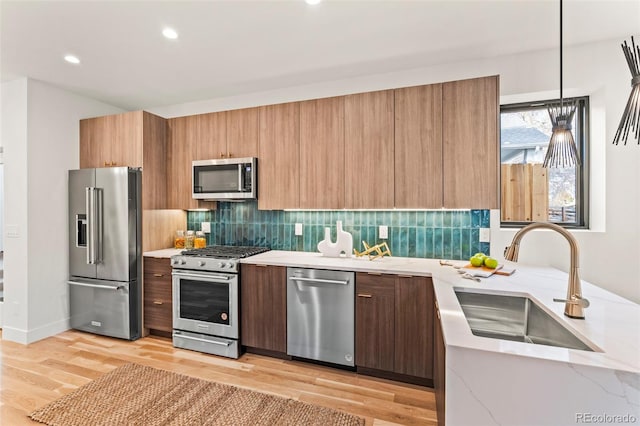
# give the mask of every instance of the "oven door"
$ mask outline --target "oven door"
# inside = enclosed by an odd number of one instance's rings
[[[238,275],[230,274],[176,270],[172,271],[173,297],[173,328],[175,329],[216,336],[226,337],[232,339],[238,339],[239,335],[238,284]]]

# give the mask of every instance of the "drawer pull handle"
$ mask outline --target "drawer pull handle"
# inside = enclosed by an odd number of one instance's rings
[[[356,296],[360,297],[365,298],[372,298],[372,295],[370,294],[359,294]]]
[[[257,264],[254,266],[259,267],[266,267],[269,265],[261,264]]]
[[[156,277],[162,277],[165,275],[163,274],[154,273],[153,276]]]
[[[413,276],[411,275],[404,275],[400,274],[399,276],[398,274],[398,277],[407,278],[413,278]]]
[[[383,273],[371,272],[367,272],[368,275],[379,276],[383,275],[381,274]]]
[[[161,301],[155,300],[154,299],[153,304],[157,305],[161,305],[164,303]]]
[[[439,309],[437,310],[436,311],[438,319],[439,321],[441,318],[440,313]]]

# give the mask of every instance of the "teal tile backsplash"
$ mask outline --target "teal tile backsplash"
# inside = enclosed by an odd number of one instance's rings
[[[389,233],[388,243],[394,256],[451,259],[466,259],[479,251],[489,254],[489,243],[479,243],[479,227],[489,227],[489,210],[448,211],[444,210],[430,211],[266,211],[258,210],[256,201],[239,203],[219,202],[217,210],[205,211],[189,211],[187,217],[188,229],[199,230],[202,222],[211,222],[211,232],[208,236],[208,245],[234,245],[267,246],[274,250],[317,251],[317,243],[324,238],[324,227],[330,227],[335,240],[336,220],[342,220],[344,230],[353,234],[354,248],[362,250],[362,239],[372,245],[383,241],[378,238],[378,225],[387,225]],[[294,223],[303,223],[303,236],[294,236]]]

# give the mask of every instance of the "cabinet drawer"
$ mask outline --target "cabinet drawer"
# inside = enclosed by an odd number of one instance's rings
[[[172,306],[170,302],[169,303],[159,300],[145,299],[144,306],[144,326],[147,328],[169,332],[172,332]],[[163,303],[161,304],[155,304],[157,303]]]
[[[171,277],[172,267],[171,269],[170,259],[166,258],[156,258],[144,257],[144,272],[145,276],[148,274],[158,277]]]

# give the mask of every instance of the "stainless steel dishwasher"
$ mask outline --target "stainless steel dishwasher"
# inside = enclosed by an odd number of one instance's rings
[[[354,366],[355,331],[354,308],[355,274],[350,272],[294,268],[287,268],[287,354],[294,356],[348,366]]]

